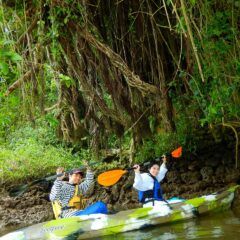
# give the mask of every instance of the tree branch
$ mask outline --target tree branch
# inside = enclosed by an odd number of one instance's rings
[[[30,34],[37,24],[38,19],[38,15],[36,15],[35,19],[33,21],[26,31],[21,35],[16,44],[17,45],[19,45],[26,41],[26,38],[27,34]]]
[[[32,70],[30,70],[27,72],[21,77],[10,86],[5,93],[4,96],[8,97],[11,93],[21,86],[24,82],[28,81],[31,76],[31,75],[33,71],[35,72],[39,70],[39,66],[34,67]]]

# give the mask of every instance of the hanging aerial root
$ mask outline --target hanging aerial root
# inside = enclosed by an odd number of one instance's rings
[[[227,123],[224,123],[223,121],[222,125],[226,127],[228,127],[232,129],[235,135],[236,140],[235,151],[235,166],[237,170],[238,167],[238,147],[239,143],[238,134],[236,130],[231,124]]]
[[[106,45],[102,43],[98,40],[90,33],[84,29],[82,29],[78,28],[78,32],[83,38],[100,51],[106,55],[107,55],[111,62],[113,66],[114,66],[122,73],[130,87],[137,88],[143,95],[154,94],[154,95],[158,93],[158,90],[156,86],[152,85],[141,80],[139,76],[132,72],[124,61],[119,54],[116,53],[110,48]]]
[[[33,68],[35,69],[30,70],[27,72],[21,77],[10,86],[7,90],[4,95],[5,96],[7,97],[8,96],[14,91],[21,86],[24,82],[29,81],[29,80],[33,71],[34,72],[36,73],[39,69],[39,66],[35,67]]]

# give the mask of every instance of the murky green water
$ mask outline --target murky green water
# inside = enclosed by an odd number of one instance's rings
[[[133,240],[162,240],[185,239],[217,239],[236,240],[240,240],[240,211],[236,212],[231,211],[227,211],[222,213],[211,215],[202,216],[198,218],[190,220],[186,222],[182,222],[170,225],[158,226],[152,228],[139,231],[130,232],[122,234],[114,235],[106,237],[102,237],[101,239],[106,240]]]

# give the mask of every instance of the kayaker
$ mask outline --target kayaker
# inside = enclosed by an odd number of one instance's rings
[[[133,187],[137,190],[138,190],[139,200],[143,205],[145,207],[151,206],[162,205],[165,200],[164,200],[160,183],[164,178],[167,172],[166,163],[167,160],[165,155],[163,155],[162,158],[163,162],[160,167],[160,163],[155,161],[150,164],[148,173],[140,173],[140,166],[138,165],[134,165],[135,169],[135,175]]]
[[[54,213],[56,218],[64,218],[68,217],[81,215],[85,206],[84,205],[84,201],[83,197],[86,192],[93,186],[94,182],[94,174],[91,170],[87,164],[87,168],[86,177],[82,183],[83,171],[80,169],[76,168],[70,171],[69,176],[69,182],[63,181],[65,175],[56,179],[51,190],[50,197],[51,202],[52,200]],[[91,209],[90,205],[90,212],[97,213],[105,213],[107,210],[103,202],[97,202]],[[59,167],[56,171],[57,174],[64,173],[64,167]]]

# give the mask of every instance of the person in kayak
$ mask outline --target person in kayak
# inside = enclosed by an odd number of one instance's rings
[[[150,166],[149,167],[149,172],[147,173],[140,173],[140,166],[138,165],[134,165],[135,169],[134,168],[135,174],[135,175],[133,187],[137,190],[138,190],[139,201],[144,204],[142,205],[145,207],[154,206],[163,204],[163,202],[166,202],[163,197],[162,189],[161,188],[160,183],[164,178],[168,170],[167,171],[166,162],[167,160],[165,155],[163,155],[162,158],[163,162],[160,167],[159,162],[152,162]]]
[[[82,215],[83,210],[85,206],[84,205],[84,201],[83,197],[86,192],[93,186],[94,182],[94,174],[87,165],[86,179],[82,183],[82,178],[84,173],[80,169],[76,168],[70,171],[69,176],[69,182],[63,181],[65,175],[56,179],[51,190],[50,195],[50,200],[53,204],[53,208],[54,212],[56,218],[64,218],[74,216]],[[106,213],[107,211],[105,204],[101,202],[97,202],[92,208],[90,205],[90,212],[87,213]],[[56,172],[57,174],[64,173],[64,168],[58,167]]]

